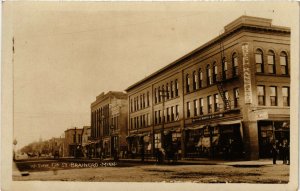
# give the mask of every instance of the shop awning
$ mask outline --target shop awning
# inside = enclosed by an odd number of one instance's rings
[[[218,125],[226,125],[239,124],[241,123],[241,120],[231,120],[233,121],[229,121],[219,122]]]
[[[199,126],[188,127],[185,129],[191,130],[195,130],[204,128],[204,127],[208,125],[197,125]]]

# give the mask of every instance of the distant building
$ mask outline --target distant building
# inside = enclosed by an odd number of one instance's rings
[[[88,146],[90,143],[91,131],[91,127],[89,126],[83,126],[82,135],[82,148],[84,157],[88,157],[89,146]]]
[[[142,152],[155,154],[155,149],[163,147],[166,151],[171,150],[179,156],[185,158],[206,157],[210,158],[221,157],[254,159],[269,157],[272,142],[282,143],[284,139],[289,141],[290,117],[290,28],[272,25],[272,19],[267,19],[247,16],[243,16],[224,27],[224,33],[208,42],[195,50],[127,88],[129,107],[128,118],[129,122],[128,141],[130,150],[138,154]]]
[[[62,157],[63,155],[64,143],[65,139],[63,138],[51,138],[48,143],[49,143],[49,147],[51,152],[53,156],[56,154],[58,154],[59,157]]]
[[[65,132],[65,138],[64,143],[63,156],[65,157],[69,157],[82,156],[82,148],[81,150],[82,144],[82,133],[83,129],[77,128],[73,128],[71,129],[67,129]]]
[[[127,149],[126,143],[127,125],[127,115],[128,111],[127,102],[127,94],[122,92],[117,92],[111,91],[105,94],[101,93],[91,105],[91,139],[90,137],[91,145],[91,152],[93,157],[101,157],[99,156],[112,157],[115,151],[119,153],[122,151]]]

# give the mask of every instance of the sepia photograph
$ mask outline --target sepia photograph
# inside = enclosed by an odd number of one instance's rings
[[[261,189],[266,190],[298,190],[298,167],[299,45],[299,4],[295,2],[158,2],[67,2],[63,1],[43,2],[2,2],[2,94],[1,173],[3,190],[81,190],[91,186],[91,190],[141,190],[181,189],[196,190],[202,189],[213,190]]]

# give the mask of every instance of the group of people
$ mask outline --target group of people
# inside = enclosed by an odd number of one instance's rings
[[[287,140],[285,138],[282,143],[278,143],[278,141],[274,143],[273,143],[271,151],[272,156],[273,160],[273,164],[276,164],[276,160],[278,159],[282,159],[283,160],[283,164],[285,164],[289,165],[290,163],[290,156],[289,158],[290,152],[290,147]]]

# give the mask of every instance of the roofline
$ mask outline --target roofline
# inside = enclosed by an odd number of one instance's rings
[[[289,27],[285,27],[272,25],[269,27],[264,26],[254,25],[243,23],[240,24],[214,38],[201,46],[198,48],[183,56],[155,72],[139,81],[130,86],[126,89],[124,90],[127,92],[137,86],[144,82],[149,80],[158,75],[164,71],[171,68],[175,66],[184,60],[187,59],[193,55],[202,51],[206,49],[206,48],[215,44],[219,41],[224,39],[228,36],[239,31],[241,29],[247,27],[259,29],[265,29],[269,30],[285,32],[290,34],[290,29]],[[230,24],[234,22],[234,21],[230,23]]]

